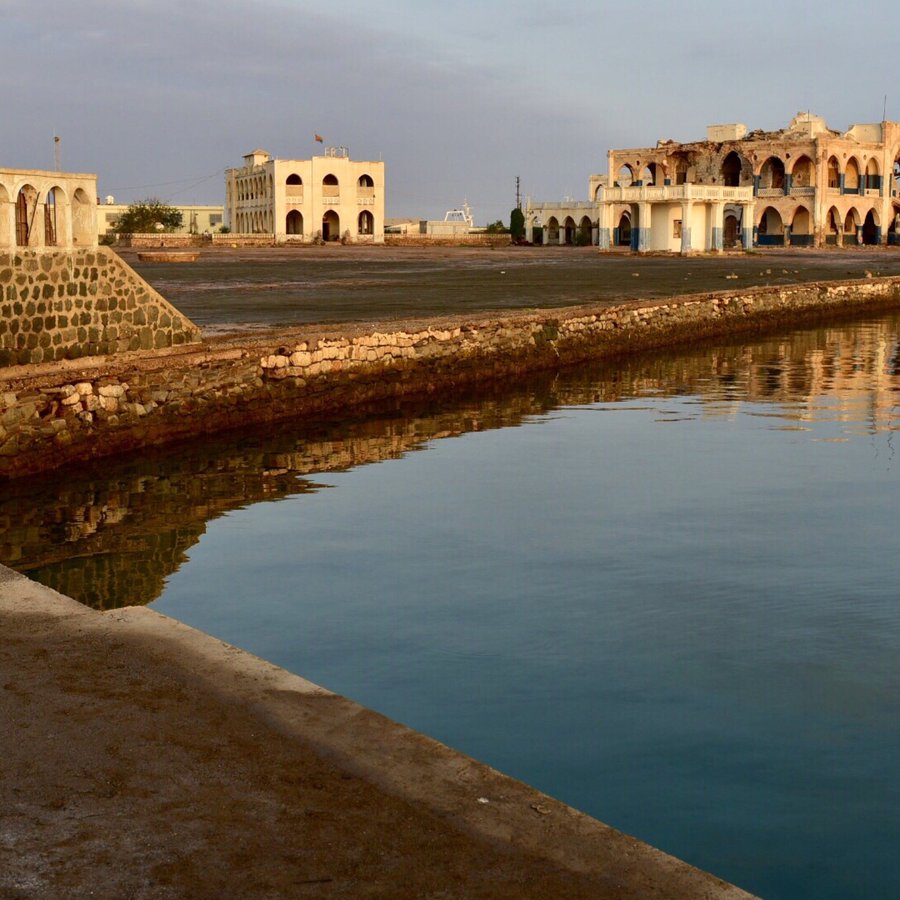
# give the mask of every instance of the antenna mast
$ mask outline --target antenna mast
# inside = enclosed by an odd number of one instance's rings
[[[520,178],[517,174],[516,179],[516,208],[521,210],[520,182]]]
[[[54,165],[57,172],[61,171],[61,138],[56,134],[53,139],[54,141]]]

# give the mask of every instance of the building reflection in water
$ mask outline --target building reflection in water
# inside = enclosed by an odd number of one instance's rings
[[[240,507],[322,489],[313,476],[398,457],[424,447],[428,442],[478,430],[516,426],[561,406],[594,404],[614,411],[622,401],[642,399],[642,406],[663,404],[671,397],[687,398],[690,415],[727,420],[745,414],[769,417],[773,428],[814,431],[814,439],[849,440],[855,435],[896,430],[897,397],[900,390],[900,316],[891,316],[806,330],[751,344],[737,343],[601,362],[560,373],[543,373],[509,388],[495,387],[464,396],[402,404],[363,420],[307,426],[293,422],[245,435],[206,440],[6,485],[0,500],[0,560],[60,592],[100,609],[148,603],[160,595],[167,577],[187,559],[187,551],[203,537],[207,522]]]

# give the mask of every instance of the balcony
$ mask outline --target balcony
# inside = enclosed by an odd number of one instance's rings
[[[792,186],[790,193],[793,196],[803,196],[810,197],[815,196],[816,191],[815,187],[809,186]]]
[[[753,187],[728,187],[717,185],[700,185],[687,183],[682,185],[617,187],[605,189],[604,200],[612,203],[631,202],[648,202],[707,201],[711,202],[720,201],[751,202],[753,198]]]
[[[784,197],[784,188],[759,188],[757,192],[757,197],[762,198],[779,198]]]
[[[373,197],[357,196],[357,202],[358,206],[375,206],[375,198]]]
[[[322,187],[322,198],[331,201],[339,201],[340,192],[339,185],[334,185],[324,184]]]

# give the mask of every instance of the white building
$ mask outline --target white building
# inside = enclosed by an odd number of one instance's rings
[[[171,233],[182,234],[194,234],[199,235],[218,232],[224,223],[224,207],[220,205],[186,205],[168,204],[182,213],[182,225]],[[109,197],[97,207],[97,228],[99,237],[116,233],[118,220],[128,209],[128,204],[117,204]]]
[[[270,235],[275,242],[310,241],[320,237],[326,241],[383,242],[385,197],[384,163],[380,161],[352,161],[346,148],[325,148],[324,155],[305,160],[273,159],[265,150],[256,150],[244,156],[244,167],[225,170],[226,197],[225,210],[226,224],[235,235]]]

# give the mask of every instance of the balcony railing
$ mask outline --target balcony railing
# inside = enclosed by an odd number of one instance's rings
[[[756,195],[761,198],[776,198],[784,196],[784,188],[759,188]]]
[[[814,196],[816,192],[815,187],[809,186],[792,186],[791,191],[791,196]]]
[[[877,189],[867,188],[865,192],[865,197],[881,197],[881,191]]]
[[[357,197],[357,204],[360,206],[375,206],[375,201],[374,197]]]
[[[375,194],[375,190],[374,187],[363,187],[361,186],[357,188],[357,194],[358,198],[374,198]]]
[[[683,184],[683,185],[615,187],[605,189],[604,200],[608,202],[672,202],[681,200],[750,202],[753,198],[753,187],[729,187],[714,185]]]
[[[304,191],[303,185],[286,185],[285,192],[286,197],[291,198],[299,198],[299,201],[302,202]]]
[[[340,191],[338,185],[322,185],[322,194],[323,198],[332,198],[336,199],[339,198]]]

